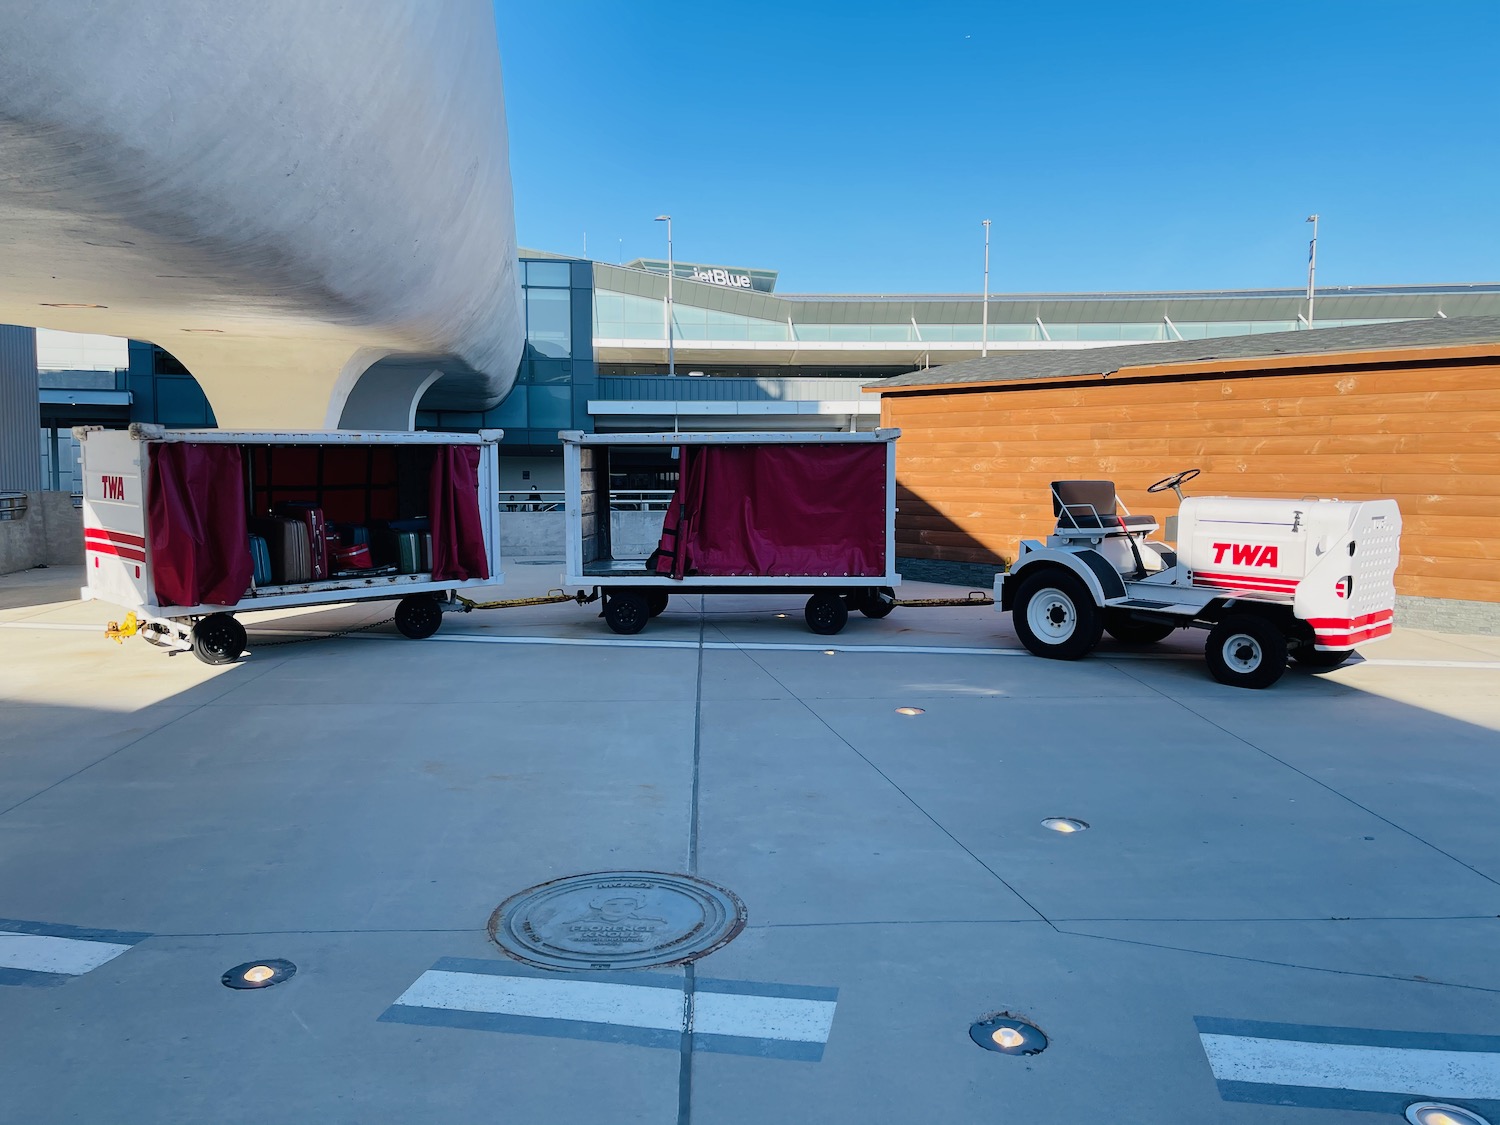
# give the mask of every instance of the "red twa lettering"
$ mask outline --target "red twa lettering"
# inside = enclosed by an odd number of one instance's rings
[[[1215,543],[1211,545],[1215,553],[1213,562],[1217,565],[1224,562],[1226,553],[1230,556],[1231,565],[1242,566],[1264,566],[1275,567],[1279,566],[1279,548],[1274,545],[1266,545]]]
[[[103,475],[101,479],[101,487],[102,497],[107,500],[125,500],[125,493],[122,476],[113,476]]]

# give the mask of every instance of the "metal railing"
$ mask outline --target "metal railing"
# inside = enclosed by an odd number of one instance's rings
[[[8,493],[0,493],[0,521],[11,521],[25,518],[28,508],[28,498],[24,492]]]
[[[609,511],[665,512],[674,493],[671,489],[610,490]],[[499,506],[501,512],[559,512],[565,510],[565,493],[560,490],[534,490],[528,493],[515,492],[502,494]]]

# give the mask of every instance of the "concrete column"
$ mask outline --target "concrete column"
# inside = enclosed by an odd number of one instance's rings
[[[35,329],[4,325],[0,329],[0,491],[35,492],[42,488],[38,375],[36,362]]]

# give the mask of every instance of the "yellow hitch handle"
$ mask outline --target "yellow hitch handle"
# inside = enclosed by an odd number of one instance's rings
[[[105,631],[106,637],[118,643],[123,643],[123,639],[136,635],[139,628],[139,623],[136,613],[133,611],[128,614],[122,623],[111,621]]]

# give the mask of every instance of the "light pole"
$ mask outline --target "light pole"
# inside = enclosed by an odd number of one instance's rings
[[[1309,330],[1314,327],[1315,277],[1318,214],[1314,213],[1304,220],[1313,224],[1313,234],[1310,243],[1308,271],[1307,297],[1308,307],[1307,322]]]
[[[982,222],[984,228],[985,240],[984,267],[984,291],[982,307],[982,324],[981,357],[987,357],[988,295],[990,237],[991,220],[985,218]]]
[[[661,221],[667,223],[668,271],[668,280],[665,312],[669,367],[669,376],[675,377],[675,366],[673,320],[673,281],[675,270],[673,255],[672,220],[671,215],[660,215],[653,221]]]

